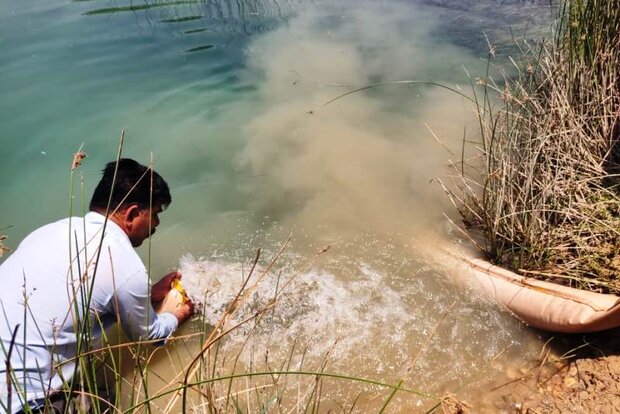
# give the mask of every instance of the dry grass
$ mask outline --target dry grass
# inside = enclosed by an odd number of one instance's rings
[[[461,195],[451,193],[467,226],[480,230],[483,235],[483,247],[491,260],[526,274],[560,280],[572,286],[597,291],[620,292],[620,204],[618,196],[620,180],[620,148],[617,144],[620,128],[620,10],[615,0],[569,1],[561,10],[555,38],[535,46],[522,44],[523,55],[518,63],[513,61],[516,76],[505,77],[500,87],[489,77],[479,80],[475,90],[482,139],[476,148],[478,158],[468,165],[465,160],[459,167]]]
[[[10,251],[10,249],[4,245],[4,240],[6,240],[7,236],[0,234],[0,257],[2,257],[6,252]]]

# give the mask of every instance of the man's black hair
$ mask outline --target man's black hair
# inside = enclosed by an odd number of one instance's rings
[[[141,208],[148,208],[151,204],[151,179],[152,181],[152,207],[160,206],[164,210],[171,202],[171,197],[167,183],[158,173],[145,166],[132,159],[124,158],[118,160],[118,169],[115,180],[114,175],[117,161],[109,162],[102,171],[103,175],[94,192],[90,204],[90,210],[105,210],[112,190],[112,195],[109,213],[117,209],[121,210],[133,204],[137,204]],[[114,180],[114,189],[111,188]]]

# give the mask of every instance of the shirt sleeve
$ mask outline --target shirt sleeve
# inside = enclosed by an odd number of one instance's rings
[[[128,336],[133,340],[141,340],[166,339],[178,328],[178,319],[171,313],[165,313],[157,314],[152,306],[149,294],[148,277],[144,274],[136,274],[116,290],[116,297],[112,299],[114,308],[120,317],[121,325]]]

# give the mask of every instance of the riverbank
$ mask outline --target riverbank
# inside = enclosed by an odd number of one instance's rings
[[[577,359],[571,363],[565,371],[565,375],[555,375],[539,393],[543,396],[541,402],[530,410],[539,413],[619,413],[620,401],[620,356],[615,355],[606,357]]]
[[[548,337],[548,344],[541,354],[540,362],[537,366],[524,368],[516,375],[512,382],[503,386],[503,390],[496,400],[496,407],[503,407],[501,412],[509,412],[538,414],[565,413],[618,413],[620,404],[620,328],[592,334],[551,336],[547,333],[540,333],[544,337]]]
[[[620,407],[620,327],[593,333],[570,334],[550,332],[522,324],[522,328],[539,341],[535,356],[518,364],[504,365],[491,361],[491,366],[503,373],[503,379],[499,381],[480,382],[474,387],[476,391],[468,395],[456,393],[456,398],[463,399],[461,406],[455,404],[443,409],[447,412],[524,414],[579,413],[615,413],[613,407]],[[463,281],[465,289],[471,289],[482,294],[484,290],[478,283],[472,269],[458,258],[476,254],[476,250],[469,246],[464,238],[459,243],[446,247],[437,247],[432,251],[459,252],[454,255],[449,253],[440,260],[446,270]],[[489,300],[495,301],[492,291]],[[513,313],[512,318],[518,319]]]

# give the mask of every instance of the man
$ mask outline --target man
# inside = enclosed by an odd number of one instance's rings
[[[164,299],[178,273],[170,273],[150,289],[147,270],[134,249],[152,235],[159,223],[159,214],[172,202],[168,186],[159,174],[131,159],[122,159],[107,164],[90,202],[90,212],[83,217],[73,217],[43,226],[26,237],[15,251],[0,267],[0,336],[5,364],[0,365],[0,401],[3,411],[18,412],[26,407],[42,411],[50,411],[50,407],[66,404],[66,393],[58,390],[68,390],[76,372],[76,356],[97,347],[103,331],[118,320],[131,340],[163,343],[194,311],[191,301],[158,315],[151,304]]]

